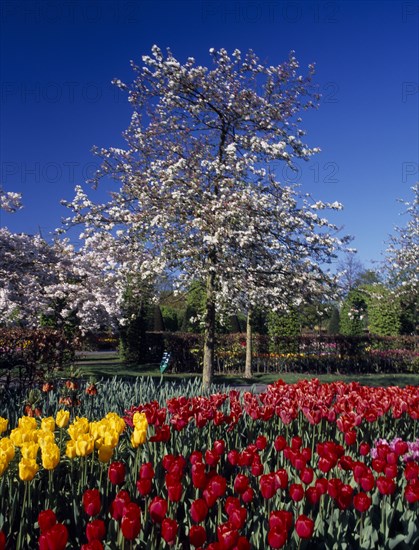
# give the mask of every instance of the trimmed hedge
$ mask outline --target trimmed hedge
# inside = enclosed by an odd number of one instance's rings
[[[407,372],[418,372],[419,368],[418,338],[405,336],[395,337],[383,337],[368,335],[354,337],[338,335],[304,335],[297,338],[281,337],[270,338],[264,335],[255,335],[253,339],[253,371],[261,373],[274,372],[350,373]],[[147,335],[147,352],[143,359],[144,363],[150,362],[159,363],[165,351],[171,353],[170,369],[174,372],[202,372],[203,335],[187,333],[148,333]],[[216,358],[216,373],[239,374],[244,372],[246,345],[245,335],[239,334],[217,335]]]

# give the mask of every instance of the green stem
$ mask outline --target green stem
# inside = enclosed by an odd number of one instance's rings
[[[16,550],[20,550],[22,546],[22,527],[24,523],[26,505],[27,505],[28,498],[29,484],[30,482],[26,481],[25,483],[24,481],[24,495],[23,499],[21,517],[18,536],[16,544]]]

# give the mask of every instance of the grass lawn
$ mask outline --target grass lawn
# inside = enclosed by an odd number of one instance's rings
[[[236,386],[263,385],[272,383],[279,379],[283,379],[286,383],[294,383],[302,379],[317,378],[322,382],[342,381],[347,382],[356,381],[363,385],[376,386],[395,386],[419,385],[419,375],[398,373],[392,374],[358,374],[350,375],[324,374],[320,375],[284,372],[284,373],[255,374],[250,381],[237,375],[214,375],[214,383],[230,386]],[[93,376],[97,378],[103,378],[116,376],[127,377],[147,376],[157,379],[161,379],[159,364],[129,365],[123,363],[116,352],[90,352],[79,357],[76,366],[83,376]],[[164,372],[164,380],[177,380],[192,377],[199,377],[199,375],[183,373],[177,374],[169,371]]]

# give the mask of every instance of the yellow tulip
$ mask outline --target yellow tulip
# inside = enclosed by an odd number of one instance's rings
[[[88,418],[81,418],[77,417],[75,421],[71,424],[67,430],[67,431],[72,439],[77,440],[80,435],[86,434],[89,430],[89,423],[87,419]]]
[[[22,446],[24,443],[33,441],[36,437],[36,430],[29,431],[18,427],[12,430],[10,434],[10,438],[14,445],[18,447]]]
[[[113,454],[113,452],[114,448],[110,446],[105,445],[101,445],[98,450],[98,457],[100,462],[105,463],[109,462]]]
[[[66,449],[66,456],[71,459],[75,458],[77,456],[76,449],[76,443],[74,440],[70,440],[67,442]]]
[[[70,416],[70,412],[66,410],[62,409],[57,412],[56,417],[56,425],[60,428],[64,428],[68,425]]]
[[[31,481],[34,477],[39,469],[39,467],[35,460],[28,458],[22,458],[19,464],[19,476],[22,481]]]
[[[37,441],[41,448],[48,444],[53,443],[55,442],[54,433],[49,431],[39,430],[37,433]]]
[[[147,419],[145,413],[136,412],[133,417],[133,423],[135,427],[139,427],[140,428],[145,426],[146,428],[148,425]]]
[[[36,459],[39,447],[38,443],[36,443],[32,441],[24,443],[21,447],[21,452],[22,458],[31,459],[35,460]]]
[[[0,452],[4,453],[6,457],[6,460],[9,462],[14,458],[15,454],[15,447],[12,441],[8,438],[4,438],[0,439]]]
[[[82,434],[75,440],[76,446],[76,452],[77,456],[86,456],[92,453],[94,449],[94,440],[92,436],[88,434]]]
[[[46,417],[42,419],[41,424],[41,430],[46,431],[54,432],[55,428],[55,421],[53,417]]]
[[[8,425],[8,419],[6,419],[2,417],[0,417],[0,434],[4,433],[7,429]]]
[[[46,445],[42,449],[42,464],[45,469],[50,470],[54,469],[58,464],[60,460],[60,450],[58,446],[54,443]]]
[[[104,434],[103,440],[103,444],[109,446],[114,447],[114,448],[118,445],[119,439],[119,434],[118,432],[113,430],[114,431],[109,431]]]
[[[105,418],[109,421],[111,427],[119,433],[123,432],[126,426],[124,419],[120,417],[120,416],[113,412],[109,412],[106,416]]]
[[[36,418],[32,417],[24,416],[19,419],[18,424],[18,428],[20,428],[25,431],[29,431],[36,430],[37,428],[37,423]]]
[[[145,443],[146,440],[147,430],[139,429],[135,428],[132,434],[131,435],[131,443],[134,448],[136,448],[140,445]]]

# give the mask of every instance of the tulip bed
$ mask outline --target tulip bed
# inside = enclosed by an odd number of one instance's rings
[[[333,549],[366,548],[411,549],[419,545],[419,440],[416,435],[419,412],[419,386],[376,388],[338,382],[323,385],[316,379],[289,384],[279,381],[260,394],[230,390],[200,396],[196,390],[170,396],[158,395],[127,403],[128,409],[98,416],[98,411],[116,399],[115,391],[90,392],[77,410],[63,406],[47,417],[22,416],[11,426],[7,418],[0,418],[0,549],[60,550],[66,548],[89,550],[123,548],[236,550],[274,548],[312,548]],[[44,410],[52,410],[51,396]],[[138,385],[133,394],[138,399]]]

